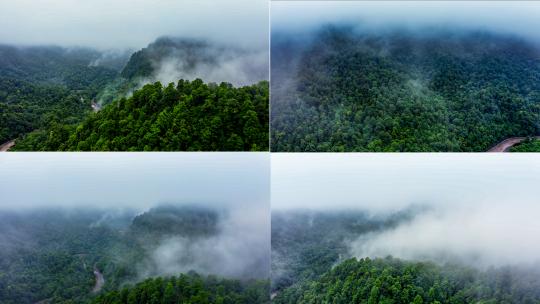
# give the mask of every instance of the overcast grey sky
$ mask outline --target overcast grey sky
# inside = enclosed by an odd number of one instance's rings
[[[271,3],[272,31],[286,31],[291,33],[304,31],[328,23],[345,22],[359,25],[366,28],[374,28],[392,26],[397,26],[401,28],[411,28],[447,25],[452,28],[469,27],[514,33],[534,39],[539,39],[538,27],[540,29],[540,2],[536,1],[355,1],[277,1]]]
[[[448,204],[511,201],[513,205],[523,202],[540,202],[540,197],[536,191],[540,182],[540,158],[533,155],[495,154],[398,154],[360,153],[334,154],[330,153],[300,154],[272,153],[272,208],[279,209],[304,208],[323,209],[350,208],[365,209],[375,211],[390,211],[406,207],[412,204],[444,205]]]
[[[18,0],[14,1],[2,0],[0,4],[0,43],[9,44],[57,44],[65,46],[85,46],[103,48],[142,48],[159,36],[167,35],[184,37],[207,38],[244,47],[267,48],[268,42],[268,2],[264,0],[94,0]]]
[[[144,209],[162,203],[206,203],[226,207],[241,207],[247,205],[255,205],[267,211],[269,202],[269,155],[264,153],[204,153],[1,153],[0,158],[0,209],[21,209],[34,207],[57,206],[111,207],[116,208],[126,207],[138,209]]]

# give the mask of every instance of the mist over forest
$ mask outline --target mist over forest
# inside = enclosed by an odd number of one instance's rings
[[[540,297],[538,293],[540,266],[538,256],[540,248],[534,240],[540,231],[535,219],[538,207],[534,184],[538,182],[537,172],[540,167],[534,159],[517,155],[513,157],[439,154],[425,155],[372,155],[368,158],[353,154],[314,154],[303,158],[293,154],[273,154],[272,159],[272,294],[275,303],[314,303],[332,298],[347,302],[365,300],[405,303],[423,301],[445,303],[535,303]]]
[[[157,4],[153,1],[96,1],[90,7],[83,1],[48,0],[37,3],[21,2],[0,4],[0,108],[4,114],[0,116],[0,150],[22,151],[268,151],[269,59],[268,42],[267,1],[253,1],[237,0],[226,3],[211,1],[182,2],[165,0]]]
[[[506,139],[516,138],[517,144],[539,134],[539,104],[540,52],[538,35],[529,29],[538,26],[535,15],[540,10],[536,3],[514,2],[474,2],[460,3],[439,1],[435,3],[415,2],[323,2],[279,2],[272,5],[272,135],[272,151],[301,151],[446,152],[478,152],[497,149],[497,145]],[[293,18],[299,8],[306,12],[301,17]],[[530,151],[534,145],[512,151]]]

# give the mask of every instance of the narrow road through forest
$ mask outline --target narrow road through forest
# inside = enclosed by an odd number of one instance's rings
[[[9,150],[15,143],[15,140],[10,140],[12,141],[9,141],[1,145],[0,146],[0,152],[5,152]]]
[[[520,143],[528,138],[529,137],[512,137],[504,140],[499,143],[488,150],[487,152],[507,152],[511,149],[510,148]],[[536,136],[532,138],[539,139],[540,139],[540,136]]]

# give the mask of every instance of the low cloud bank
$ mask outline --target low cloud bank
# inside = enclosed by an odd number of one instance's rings
[[[428,212],[422,212],[409,222],[402,223],[395,228],[380,232],[363,235],[350,243],[350,250],[353,255],[359,257],[383,257],[388,255],[411,260],[429,260],[442,263],[449,262],[460,262],[483,268],[493,266],[528,264],[540,265],[540,244],[536,241],[540,231],[540,222],[536,219],[540,211],[540,205],[533,203],[522,203],[508,199],[501,201],[488,201],[469,204],[455,204],[436,207]]]

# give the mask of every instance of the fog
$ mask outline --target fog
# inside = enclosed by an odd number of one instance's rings
[[[408,259],[433,260],[441,262],[458,261],[482,267],[521,263],[534,264],[539,262],[540,246],[536,240],[540,232],[540,225],[536,219],[540,211],[540,201],[536,190],[540,181],[540,158],[529,155],[484,154],[272,154],[272,209],[282,211],[301,209],[324,211],[351,210],[365,211],[373,215],[384,216],[419,206],[418,211],[412,219],[381,231],[360,235],[349,244],[351,254],[358,257],[383,257],[389,255]]]
[[[268,201],[269,155],[262,153],[65,153],[5,153],[0,156],[0,191],[2,195],[0,209],[11,210],[18,210],[53,207],[131,208],[137,210],[144,210],[156,205],[169,203],[190,204],[202,203],[210,207],[257,205],[264,206]]]
[[[190,271],[240,279],[269,277],[270,264],[269,154],[265,153],[197,153],[7,153],[0,156],[0,189],[2,196],[0,207],[0,216],[3,220],[0,231],[0,238],[6,246],[0,246],[0,256],[5,256],[24,248],[31,250],[39,250],[38,227],[44,223],[59,225],[83,225],[88,220],[87,228],[110,227],[129,240],[134,237],[144,251],[144,258],[135,260],[124,251],[111,248],[106,252],[117,260],[132,263],[137,275],[128,281],[133,282],[149,277],[175,275]],[[136,229],[147,226],[132,223],[133,217],[160,206],[183,206],[217,214],[215,231],[209,234],[197,233],[197,225],[208,225],[203,222],[198,224],[191,223],[199,220],[195,217],[189,218],[188,231],[173,231],[150,236]],[[155,233],[160,232],[159,217],[151,221]],[[167,213],[167,218],[175,218],[174,213]],[[125,235],[127,230],[135,233]],[[186,216],[197,216],[188,212]]]
[[[211,274],[244,279],[249,278],[268,278],[270,273],[270,220],[269,209],[258,206],[249,206],[242,209],[234,209],[222,220],[218,224],[219,233],[210,237],[193,239],[179,236],[164,237],[152,251],[148,258],[138,265],[140,278],[144,278],[159,275],[174,275],[194,270],[199,273],[207,275]]]
[[[157,81],[166,84],[171,82],[175,83],[180,79],[194,80],[199,77],[206,82],[220,83],[225,82],[231,83],[236,86],[250,85],[259,81],[268,79],[269,59],[267,49],[254,50],[235,46],[210,42],[210,41],[169,37],[162,37],[146,49],[147,54],[149,55],[153,71],[151,75],[138,80],[138,87]]]
[[[271,21],[272,33],[281,33],[298,34],[316,29],[323,24],[334,23],[343,23],[356,25],[364,30],[369,29],[399,28],[412,30],[439,27],[444,27],[452,29],[471,29],[496,31],[508,34],[515,34],[536,40],[540,38],[537,30],[540,26],[540,3],[533,1],[356,1],[276,1],[271,3]]]
[[[113,1],[101,0],[92,1],[76,0],[40,0],[0,1],[0,43],[6,44],[80,46],[108,49],[123,48],[140,49],[160,36],[179,36],[189,38],[200,38],[223,42],[257,49],[268,47],[268,5],[266,0],[234,0],[230,1],[208,0],[189,0],[185,1],[167,0],[117,0]]]

